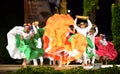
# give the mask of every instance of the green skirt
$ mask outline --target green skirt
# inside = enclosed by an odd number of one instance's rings
[[[93,48],[94,47],[92,42],[90,38],[88,37],[86,37],[88,45],[88,47]],[[86,49],[86,52],[88,56],[88,58],[91,58],[96,55],[88,51],[88,49]]]
[[[34,38],[28,39],[22,39],[21,41],[20,36],[21,35],[16,35],[16,44],[17,48],[21,51],[20,52],[24,53],[27,60],[30,60],[39,58],[39,57],[44,55],[44,49],[42,48],[37,48],[36,45],[37,44],[35,39]]]

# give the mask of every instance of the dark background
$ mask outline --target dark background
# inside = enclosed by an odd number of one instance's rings
[[[111,6],[113,2],[114,4],[114,0],[99,0],[99,4],[98,2],[100,9],[96,11],[96,20],[95,24],[98,26],[99,32],[99,33],[103,33],[107,35],[112,35],[111,28],[111,19],[112,21],[111,14]],[[78,15],[82,15],[83,11],[83,0],[68,0],[68,9],[71,9],[72,13],[73,18],[76,14]]]
[[[24,21],[24,0],[3,0],[5,1],[1,1],[0,6],[0,19],[1,17],[0,22],[0,26],[1,26],[0,28],[1,32],[7,33],[10,29],[17,25],[23,25]],[[99,4],[100,8],[101,9],[97,10],[96,15],[96,23],[99,29],[99,33],[103,33],[109,35],[113,34],[111,32],[111,4],[114,3],[114,0],[99,0]],[[68,9],[70,9],[72,13],[71,16],[74,17],[76,15],[82,15],[83,11],[83,7],[82,2],[84,1],[80,0],[66,0],[68,1],[67,5]]]

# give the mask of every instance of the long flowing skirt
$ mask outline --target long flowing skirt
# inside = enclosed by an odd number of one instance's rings
[[[22,32],[24,28],[20,26],[16,26],[10,30],[7,34],[7,38],[8,44],[6,47],[6,48],[8,51],[11,57],[11,58],[16,59],[20,59],[25,58],[25,56],[23,52],[22,54],[18,48],[17,49],[16,42],[16,35],[21,33]]]
[[[97,49],[96,53],[99,57],[106,56],[111,60],[114,60],[117,56],[118,54],[114,47],[114,44],[112,42],[108,41],[107,40],[108,44],[109,45],[104,46],[99,44],[99,42],[100,38],[98,37],[96,37],[95,40],[96,46],[98,47],[98,51]]]

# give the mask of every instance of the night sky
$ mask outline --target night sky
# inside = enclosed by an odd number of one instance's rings
[[[1,30],[6,32],[10,30],[12,28],[17,25],[21,25],[24,21],[23,22],[24,15],[23,8],[24,8],[23,4],[23,0],[5,0],[1,2],[0,7],[1,9],[0,14],[1,12],[0,16],[1,20],[0,19]]]
[[[12,28],[17,25],[22,25],[24,22],[24,5],[23,7],[24,1],[22,0],[5,0],[1,2],[0,5],[1,10],[0,13],[1,13],[0,15],[1,19],[0,22],[1,28],[0,30],[3,32],[7,32]],[[111,25],[111,4],[112,4],[114,0],[99,0],[99,4],[100,8],[101,9],[97,10],[96,15],[96,25],[97,25],[99,29],[99,33],[103,33],[106,34],[111,35],[111,27],[110,29]],[[68,6],[67,4],[68,9],[70,9],[72,13],[73,18],[76,15],[82,15],[83,12],[82,3],[84,1],[80,0],[68,0]]]

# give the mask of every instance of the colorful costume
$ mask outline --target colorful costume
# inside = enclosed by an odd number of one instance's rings
[[[99,28],[95,27],[95,32],[92,34],[88,33],[87,36],[88,37],[91,39],[92,43],[91,43],[93,46],[93,48],[88,47],[87,50],[86,54],[87,53],[88,54],[88,58],[93,58],[92,59],[92,63],[93,65],[96,57],[96,55],[95,42],[95,37],[98,33],[98,29]],[[90,60],[91,59],[89,59],[89,60]]]
[[[16,44],[16,35],[18,35],[22,34],[22,33],[24,29],[25,28],[20,26],[16,26],[10,30],[7,34],[7,38],[8,44],[6,47],[11,57],[11,58],[16,59],[20,59],[25,58],[25,57],[24,53],[21,53],[17,47]]]
[[[43,28],[39,28],[38,24],[40,23],[36,21],[32,23],[32,27],[34,31],[35,34],[40,34],[40,36],[37,41],[37,48],[42,48],[42,43],[41,39],[42,39],[44,33],[44,29]],[[33,59],[33,63],[36,67],[38,64],[38,63],[37,59]],[[39,59],[42,66],[43,64],[43,56],[40,56]],[[40,29],[40,30],[39,31],[39,29]]]
[[[113,43],[109,41],[107,41],[107,45],[105,42],[105,45],[101,45],[100,42],[101,38],[100,40],[100,37],[96,37],[95,39],[95,43],[98,48],[98,51],[97,49],[96,53],[99,57],[106,56],[111,60],[114,60],[116,57],[118,53],[117,52],[114,47]]]
[[[86,50],[87,57],[88,59],[94,56],[94,54],[90,52],[91,51],[89,50],[94,48],[92,40],[88,37],[86,37],[88,45],[88,46]]]
[[[68,31],[69,25],[74,25],[74,21],[72,17],[68,14],[69,15],[61,14],[56,14],[52,16],[47,20],[45,28],[45,32],[43,37],[44,39],[44,43],[45,55],[49,56],[55,59],[56,60],[60,60],[60,54],[62,54],[62,52],[65,53],[65,54],[62,60],[62,61],[64,65],[67,61],[69,57],[70,61],[72,61],[80,57],[81,57],[81,56],[85,50],[85,49],[87,45],[87,43],[85,37],[84,37],[80,34],[75,34],[75,36],[73,36],[72,41],[73,42],[65,42],[68,41],[66,37],[66,34],[70,32]],[[71,46],[72,43],[73,49]]]
[[[14,59],[18,59],[27,58],[25,59],[30,60],[35,59],[43,55],[44,54],[44,50],[42,48],[38,48],[37,45],[38,42],[37,41],[41,34],[38,33],[34,34],[32,30],[28,33],[26,33],[24,32],[24,28],[22,27],[19,28],[23,28],[21,29],[19,29],[18,28],[18,27],[16,27],[12,29],[10,32],[12,31],[12,33],[10,33],[8,32],[9,36],[8,35],[8,44],[7,48],[12,58],[13,56]],[[18,54],[21,54],[21,53],[25,56],[20,58],[15,56]],[[11,48],[10,48],[12,43],[13,47]],[[10,36],[9,38],[10,34],[12,37],[12,39]],[[20,53],[16,53],[16,51],[18,52]],[[12,41],[9,40],[13,39],[12,40]],[[11,55],[14,54],[14,56]],[[16,28],[17,28],[17,29],[14,29]],[[21,37],[22,35],[22,39]],[[40,32],[40,29],[39,30]],[[15,32],[17,33],[14,33]],[[18,33],[19,32],[21,33]],[[12,50],[14,51],[11,51]],[[17,58],[14,58],[15,57]]]
[[[76,29],[78,33],[82,34],[86,39],[88,44],[88,47],[93,48],[93,46],[91,42],[90,38],[87,37],[87,32],[89,32],[90,28],[91,30],[92,24],[91,22],[88,18],[87,20],[88,26],[84,28],[82,28],[78,27],[76,23],[77,23],[77,17],[74,22],[75,26],[75,30]],[[87,50],[87,46],[85,51],[87,52],[84,52],[83,57],[85,64],[87,64],[87,53],[89,56],[89,54]],[[81,57],[80,59],[79,57],[78,62],[81,61]]]

